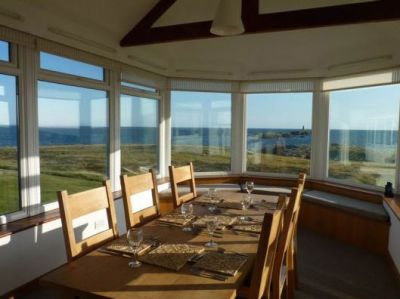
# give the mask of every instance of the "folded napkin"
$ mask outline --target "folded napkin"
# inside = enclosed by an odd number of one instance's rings
[[[159,222],[178,225],[185,225],[192,221],[192,220],[196,217],[192,215],[192,216],[185,218],[182,214],[176,213],[172,213],[163,216],[158,219]]]
[[[205,270],[217,273],[234,276],[242,266],[246,262],[249,257],[235,253],[223,252],[225,253],[215,252],[209,252],[204,255],[194,266],[194,267]]]
[[[150,264],[159,266],[177,271],[181,269],[185,264],[186,262],[204,251],[204,247],[185,244],[163,244],[158,247],[140,258],[141,261]]]
[[[124,238],[121,238],[114,241],[113,242],[102,247],[101,250],[114,252],[126,254],[133,255],[133,251],[129,245],[128,241]],[[149,249],[153,244],[152,242],[147,241],[143,241],[139,248],[139,250],[137,251],[139,255]]]
[[[238,220],[236,219],[238,218],[229,216],[221,215],[206,215],[197,219],[193,224],[194,226],[205,227],[206,227],[206,222],[210,220],[212,218],[217,218],[218,224],[218,226],[228,226],[233,224]]]

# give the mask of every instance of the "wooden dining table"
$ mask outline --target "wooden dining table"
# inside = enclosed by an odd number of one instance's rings
[[[131,268],[127,265],[130,259],[119,255],[111,255],[99,250],[95,250],[43,276],[40,280],[41,285],[66,296],[78,296],[82,298],[117,298],[121,299],[130,298],[172,299],[183,298],[197,299],[212,298],[235,298],[237,290],[251,271],[257,249],[259,237],[258,233],[241,232],[230,229],[226,229],[214,234],[214,239],[218,244],[218,248],[228,251],[243,254],[248,256],[246,263],[241,267],[236,275],[222,281],[193,274],[190,269],[193,264],[187,263],[178,271],[169,270],[165,268],[144,263],[138,268]],[[162,243],[180,243],[203,246],[210,238],[206,230],[191,232],[184,232],[181,227],[163,224],[156,219],[142,226],[145,238],[156,238]],[[252,194],[252,206],[244,212],[247,216],[261,220],[265,212],[272,213],[277,211],[270,207],[278,201],[279,196]],[[240,199],[245,194],[235,191],[218,191],[218,196],[224,199],[224,203],[235,203],[240,206]],[[203,204],[196,204],[196,200],[201,200],[203,195],[194,200],[194,215],[199,216],[211,214],[208,206]],[[235,208],[220,208],[215,212],[223,215],[238,216],[243,215],[243,211]],[[214,248],[206,248],[206,250],[218,250]],[[119,238],[126,238],[124,235]]]

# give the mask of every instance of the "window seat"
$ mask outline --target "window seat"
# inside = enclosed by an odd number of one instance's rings
[[[303,193],[303,200],[323,205],[327,207],[332,207],[363,216],[366,216],[377,220],[384,221],[388,221],[389,217],[382,204],[377,204],[364,201],[352,198],[345,196],[338,195],[326,192],[314,190],[308,190]]]

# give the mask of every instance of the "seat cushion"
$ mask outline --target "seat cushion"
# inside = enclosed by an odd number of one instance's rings
[[[307,201],[320,204],[326,206],[341,209],[346,211],[373,218],[383,221],[388,221],[389,219],[387,214],[384,209],[382,204],[377,204],[348,197],[325,192],[321,191],[311,190],[313,191],[305,191],[303,194],[303,199]]]

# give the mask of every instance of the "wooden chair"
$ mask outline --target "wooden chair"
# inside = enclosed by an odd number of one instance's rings
[[[291,245],[293,242],[293,238],[297,224],[300,207],[302,189],[296,188],[292,188],[289,203],[283,217],[283,222],[282,231],[280,235],[273,269],[271,289],[271,294],[273,299],[286,298],[286,297],[293,298],[294,296],[294,288],[293,281],[287,276],[289,276],[288,272],[294,270],[289,268],[291,265],[290,257]]]
[[[101,187],[69,195],[66,190],[57,192],[60,212],[60,216],[62,221],[63,231],[66,244],[66,249],[69,262],[70,261],[77,257],[82,255],[103,244],[111,240],[116,238],[118,234],[114,202],[109,181],[105,181]],[[82,216],[105,209],[106,211],[109,228],[106,230],[91,236],[81,241],[76,241],[73,224],[73,220]]]
[[[292,242],[290,246],[289,256],[288,263],[289,261],[288,274],[289,284],[290,286],[294,285],[296,289],[297,287],[298,289],[298,274],[297,247],[298,249],[297,241],[297,221],[294,229],[293,238]],[[304,190],[306,177],[306,173],[301,173],[299,174],[298,183],[298,187],[297,187],[300,193],[300,198],[301,198]],[[294,291],[292,290],[288,290],[293,293]]]
[[[280,195],[277,206],[277,210],[273,213],[265,213],[264,216],[261,233],[254,265],[249,284],[241,286],[238,291],[238,298],[255,299],[266,298],[270,298],[270,291],[271,287],[272,273],[275,257],[278,241],[279,234],[282,228],[282,217],[287,201],[285,195]]]
[[[173,203],[175,208],[179,207],[181,204],[191,200],[197,196],[194,175],[194,171],[192,161],[188,165],[180,167],[169,166],[170,183],[171,183]],[[179,196],[178,184],[183,184],[181,183],[185,183],[189,184],[190,192]]]
[[[154,171],[150,169],[149,173],[142,174],[134,176],[121,175],[120,177],[123,197],[124,205],[125,216],[127,228],[129,228],[143,224],[159,216],[160,212],[159,205],[158,191],[156,177]],[[152,205],[146,207],[142,209],[135,211],[135,204],[141,198],[132,199],[132,195],[133,196],[146,191],[151,192],[152,200]]]

